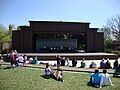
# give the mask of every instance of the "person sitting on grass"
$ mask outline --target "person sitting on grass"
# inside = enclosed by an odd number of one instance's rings
[[[110,60],[109,62],[109,58],[107,58],[106,66],[106,70],[107,69],[113,68],[111,66]]]
[[[66,66],[70,67],[68,66],[70,66],[70,62],[69,58],[66,58]]]
[[[116,69],[118,66],[119,65],[118,60],[114,60],[116,61],[113,63],[113,69]]]
[[[26,54],[23,55],[24,60],[22,61],[24,61],[23,66],[26,66],[27,60],[28,59]]]
[[[24,62],[24,59],[22,55],[19,55],[17,59],[16,59],[18,63],[19,66],[23,66]]]
[[[86,65],[84,61],[85,61],[84,57],[83,60],[82,59],[80,68],[85,68]]]
[[[100,75],[99,70],[96,69],[94,73],[95,74],[92,74],[89,82],[88,83],[89,86],[97,87],[101,86],[100,85],[101,73]]]
[[[44,77],[47,79],[51,78],[53,74],[53,73],[51,69],[52,68],[50,68],[48,63],[46,63],[46,65]]]
[[[72,67],[76,67],[77,63],[77,61],[75,57],[72,61]]]
[[[116,68],[114,73],[113,76],[116,77],[120,77],[120,63]]]
[[[103,86],[109,85],[113,86],[110,76],[107,72],[107,70],[103,70],[103,74],[101,74],[100,84],[100,88]]]
[[[104,57],[100,63],[100,69],[105,69],[106,67],[106,63]]]
[[[63,76],[62,69],[61,70],[60,65],[58,65],[57,68],[56,72],[54,74],[55,79],[59,81],[64,82],[63,80]]]
[[[96,68],[97,65],[96,64],[94,61],[92,61],[89,67],[90,68]]]

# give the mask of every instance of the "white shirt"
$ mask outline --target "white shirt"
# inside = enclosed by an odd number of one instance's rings
[[[104,74],[101,74],[100,86],[107,85],[112,85],[112,83],[110,77],[108,73]]]
[[[33,58],[29,58],[29,61],[33,61]]]
[[[23,56],[19,56],[17,59],[18,61],[22,63],[23,61],[24,63],[24,59]]]
[[[45,71],[45,75],[50,75],[52,72],[53,71],[49,68],[46,68]]]

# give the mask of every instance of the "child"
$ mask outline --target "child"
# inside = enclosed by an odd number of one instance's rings
[[[50,67],[49,69],[49,64],[47,62],[45,70],[45,75],[44,75],[46,79],[47,79],[51,78],[53,74],[52,75],[52,71]]]
[[[56,80],[64,82],[63,79],[62,75],[63,77],[62,68],[61,70],[60,65],[58,65],[57,68],[57,70],[54,74]]]

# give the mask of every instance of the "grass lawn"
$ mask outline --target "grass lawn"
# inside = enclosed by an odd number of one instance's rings
[[[11,69],[1,69],[0,72],[0,90],[97,90],[95,89],[100,90],[120,90],[120,78],[115,78],[111,77],[112,79],[112,81],[114,85],[114,87],[108,86],[104,87],[100,89],[101,88],[95,88],[88,86],[87,85],[88,80],[89,82],[90,75],[85,73],[75,73],[67,72],[63,72],[64,76],[64,82],[57,81],[51,78],[52,79],[45,79],[40,75],[43,75],[43,70],[37,69],[23,68],[17,67],[19,68]]]

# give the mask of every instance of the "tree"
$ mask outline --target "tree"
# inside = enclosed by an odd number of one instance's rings
[[[2,38],[5,37],[4,30],[5,32],[5,29],[3,25],[1,23],[0,25],[0,51],[2,48],[2,42],[3,44]]]
[[[111,31],[107,26],[103,26],[103,28],[99,29],[100,32],[104,32],[104,47],[105,51],[109,51],[107,50],[111,49],[111,44],[112,40],[111,35]]]
[[[104,32],[104,39],[107,40],[112,39],[111,36],[111,32],[110,28],[106,27],[108,26],[103,26],[103,28],[99,29],[100,32]]]
[[[120,43],[120,16],[116,16],[110,19],[108,19],[107,24],[108,29],[109,28],[112,33],[114,39],[119,45]]]
[[[12,31],[15,27],[13,26],[15,25],[9,24],[9,29],[6,29],[1,23],[0,25],[0,50],[2,50],[3,43],[9,43],[9,45],[11,45],[12,37]]]

